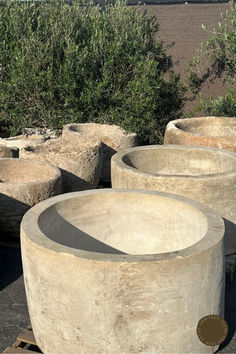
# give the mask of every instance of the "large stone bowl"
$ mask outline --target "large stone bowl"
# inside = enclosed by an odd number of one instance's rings
[[[196,328],[199,320],[206,315],[215,314],[223,316],[224,290],[224,267],[223,246],[224,224],[222,219],[205,206],[180,196],[149,191],[103,189],[70,193],[47,200],[34,207],[24,216],[21,226],[21,244],[25,284],[30,317],[36,341],[43,353],[175,353],[212,353],[212,347],[208,347],[201,343],[197,336]]]
[[[196,145],[214,147],[225,149],[236,152],[236,117],[199,117],[197,118],[191,118],[175,120],[171,121],[167,126],[164,139],[164,144],[191,145]]]
[[[137,135],[134,133],[128,133],[118,126],[114,125],[103,124],[93,123],[87,123],[75,124],[71,123],[73,124],[68,124],[63,127],[62,136],[64,137],[68,137],[71,139],[76,136],[84,135],[90,137],[96,138],[100,140],[102,144],[103,163],[101,179],[103,181],[110,181],[111,177],[111,158],[117,151],[133,147],[137,145]]]
[[[204,204],[211,208],[220,215],[224,217],[226,226],[225,245],[225,251],[226,255],[236,252],[236,154],[225,150],[203,147],[197,147],[170,145],[155,145],[138,147],[120,152],[113,156],[112,161],[112,188],[144,189],[168,192],[188,197]]]
[[[0,161],[0,233],[6,235],[19,236],[20,230],[20,223],[23,216],[28,209],[43,200],[59,194],[61,191],[61,172],[55,167],[46,163],[15,158],[1,158]]]
[[[62,175],[63,192],[68,192],[91,189],[95,188],[98,186],[101,174],[102,165],[101,142],[96,139],[89,139],[83,136],[78,139],[61,138],[49,140],[42,144],[32,149],[25,149],[21,151],[21,157],[31,159],[48,162],[60,168]]]

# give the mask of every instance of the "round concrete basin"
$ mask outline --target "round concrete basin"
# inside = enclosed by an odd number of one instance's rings
[[[100,140],[102,144],[103,166],[101,179],[104,181],[110,181],[111,175],[111,157],[119,150],[133,147],[137,145],[137,135],[134,133],[128,133],[118,126],[114,125],[103,124],[93,123],[84,123],[80,124],[68,124],[63,127],[62,136],[67,137],[71,139],[76,136],[83,135],[92,138],[96,138]]]
[[[236,251],[236,154],[225,150],[202,147],[197,147],[170,145],[157,145],[153,146],[138,147],[117,153],[112,159],[112,188],[143,189],[161,191],[172,193],[188,197],[206,205],[224,217],[226,226],[225,247],[225,253],[230,254]]]
[[[191,118],[175,120],[171,121],[167,126],[164,139],[164,144],[194,145],[207,146],[220,148],[230,150],[236,152],[236,117],[200,117],[198,118]]]
[[[13,235],[19,237],[21,219],[25,213],[29,208],[43,200],[61,193],[61,174],[59,170],[50,164],[40,162],[14,158],[0,158],[0,228],[1,234]]]
[[[159,192],[148,191],[104,189],[70,193],[52,198],[37,205],[26,213],[21,224],[21,241],[24,275],[30,317],[37,343],[44,354],[51,353],[173,353],[173,347],[175,353],[212,353],[212,347],[208,347],[201,343],[197,336],[196,329],[198,321],[205,315],[216,314],[223,316],[224,291],[223,248],[224,223],[220,216],[201,204],[183,197]]]

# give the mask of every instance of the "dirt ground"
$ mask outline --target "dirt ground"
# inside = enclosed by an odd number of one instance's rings
[[[183,74],[188,60],[194,56],[201,42],[207,40],[210,35],[210,31],[204,31],[201,26],[203,24],[210,28],[217,28],[218,24],[221,19],[221,13],[224,14],[229,7],[229,3],[213,3],[209,4],[196,4],[158,5],[152,5],[140,6],[140,9],[147,9],[151,14],[156,16],[159,24],[159,37],[167,43],[175,42],[175,46],[169,50],[175,64],[174,68],[176,72]],[[206,97],[211,95],[215,98],[224,94],[224,88],[222,82],[219,81],[214,83],[214,85],[204,85],[202,92],[203,96]],[[198,100],[187,104],[185,108],[185,112],[186,114],[196,106]]]

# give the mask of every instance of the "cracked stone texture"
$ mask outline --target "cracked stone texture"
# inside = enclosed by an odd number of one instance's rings
[[[99,139],[101,142],[103,161],[101,179],[103,181],[110,181],[111,177],[111,157],[119,150],[133,147],[137,145],[137,133],[129,133],[120,127],[116,125],[103,124],[95,123],[84,123],[76,124],[72,123],[72,124],[63,125],[62,136],[71,139],[75,139],[77,136],[77,139],[81,140],[83,136],[92,139]]]
[[[60,138],[56,139],[51,139],[40,145],[34,148],[21,150],[20,157],[26,159],[30,159],[47,162],[61,169],[62,178],[63,192],[71,192],[79,190],[84,190],[96,188],[100,179],[102,165],[101,146],[100,141],[83,137],[79,139],[72,139]]]

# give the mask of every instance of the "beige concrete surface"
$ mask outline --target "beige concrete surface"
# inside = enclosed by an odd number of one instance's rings
[[[174,120],[168,123],[165,134],[164,141],[165,144],[192,145],[196,145],[213,147],[230,150],[231,151],[236,152],[236,117],[199,117],[197,118],[190,118],[184,119]]]
[[[4,145],[8,147],[14,147],[19,148],[19,150],[30,147],[34,147],[42,143],[46,140],[43,136],[34,134],[35,135],[20,135],[12,137],[6,138],[0,138],[0,144]]]
[[[57,139],[51,139],[42,144],[32,149],[25,149],[21,151],[20,156],[25,158],[43,161],[50,163],[60,168],[62,174],[63,192],[68,192],[96,188],[99,182],[101,174],[102,164],[101,144],[100,141],[93,139],[88,139],[83,136],[79,138],[81,139],[61,137]]]
[[[223,246],[224,224],[222,219],[205,206],[180,196],[150,191],[102,189],[70,193],[53,198],[39,204],[26,213],[21,224],[21,242],[24,276],[30,318],[37,343],[44,353],[115,353],[213,353],[214,348],[202,344],[197,336],[196,330],[198,322],[204,315],[217,314],[223,316],[224,290],[224,267]]]
[[[236,154],[225,150],[202,147],[198,147],[171,145],[154,145],[148,146],[138,147],[120,152],[113,156],[111,164],[112,168],[112,188],[143,189],[161,191],[172,193],[188,197],[206,205],[222,216],[223,216],[226,224],[225,249],[226,255],[236,251]]]
[[[118,126],[114,125],[103,124],[93,123],[85,123],[77,124],[71,123],[73,124],[68,124],[63,127],[62,136],[67,137],[73,138],[75,135],[78,136],[84,135],[88,137],[92,137],[100,140],[102,144],[103,164],[101,180],[105,181],[109,181],[111,177],[111,157],[119,150],[133,147],[137,145],[137,135],[134,133],[128,133]]]
[[[23,216],[28,209],[41,201],[61,193],[61,172],[55,167],[46,163],[15,158],[0,158],[0,227],[1,235],[11,235],[19,237],[20,223]]]

